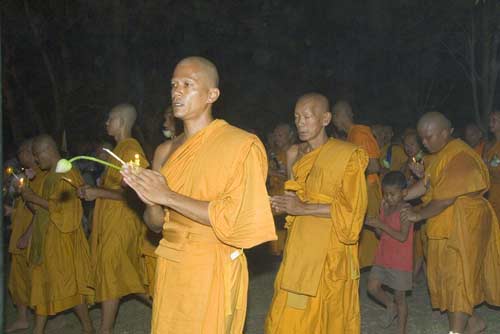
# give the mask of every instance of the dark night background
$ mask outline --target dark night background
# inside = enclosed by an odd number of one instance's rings
[[[62,130],[66,130],[70,149],[74,152],[84,150],[85,144],[105,136],[104,123],[107,111],[115,104],[128,101],[137,107],[139,114],[136,136],[142,141],[148,153],[161,141],[162,110],[170,103],[170,76],[177,61],[187,55],[201,55],[210,59],[219,67],[222,96],[215,106],[215,115],[243,128],[256,130],[262,136],[280,121],[291,121],[294,102],[299,95],[312,91],[323,92],[333,102],[340,98],[348,99],[354,106],[357,121],[364,123],[387,123],[399,128],[413,125],[420,114],[431,109],[442,111],[459,127],[470,121],[487,122],[487,114],[499,101],[496,81],[498,69],[498,47],[500,35],[500,0],[374,0],[330,1],[252,0],[107,0],[46,0],[42,1],[4,0],[1,5],[2,17],[4,146],[7,153],[25,137],[47,132],[61,138]]]

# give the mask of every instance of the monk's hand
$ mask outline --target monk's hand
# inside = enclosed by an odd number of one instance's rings
[[[424,164],[422,163],[411,161],[408,164],[409,169],[413,172],[412,173],[420,179],[423,178],[425,173]]]
[[[98,188],[92,187],[88,185],[86,185],[84,186],[79,188],[77,192],[79,193],[79,197],[85,200],[86,201],[93,201],[97,199],[98,197]]]
[[[380,222],[379,219],[375,218],[369,218],[367,217],[365,221],[365,224],[372,227],[377,228],[380,226]]]
[[[275,212],[280,213],[285,213],[291,215],[303,215],[305,210],[306,203],[302,202],[295,193],[290,192],[286,192],[285,195],[279,196],[274,196],[270,199]]]
[[[126,184],[130,186],[144,203],[151,206],[156,204],[165,206],[167,201],[173,193],[168,186],[165,177],[159,172],[148,169],[139,168],[138,170],[134,171],[128,168],[123,168],[121,173]]]
[[[30,187],[26,186],[25,186],[21,188],[21,195],[23,199],[27,202],[33,202],[35,197],[37,197],[37,196]]]
[[[402,209],[400,213],[401,221],[407,223],[415,223],[422,220],[420,213],[409,207],[406,207]]]

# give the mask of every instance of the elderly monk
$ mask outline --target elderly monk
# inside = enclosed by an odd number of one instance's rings
[[[288,214],[287,223],[289,234],[285,250],[284,260],[277,275],[273,300],[266,321],[265,330],[266,334],[339,333],[360,333],[358,238],[362,227],[367,205],[365,170],[368,163],[368,156],[364,150],[344,141],[328,138],[325,128],[330,122],[331,116],[328,99],[321,94],[311,93],[300,97],[295,108],[295,121],[302,144],[292,146],[287,152],[287,159],[294,164],[292,179],[285,184],[286,194],[281,196],[273,196],[271,202],[275,212]]]
[[[284,184],[287,178],[288,172],[287,173],[288,167],[286,153],[295,140],[295,133],[293,128],[289,124],[283,123],[276,126],[273,132],[274,145],[270,153],[269,174],[269,192],[270,196],[283,194],[284,188]],[[284,228],[284,215],[279,215],[275,217],[278,240],[269,242],[269,249],[271,254],[277,256],[282,255],[286,238],[286,231]]]
[[[379,160],[381,155],[378,144],[368,126],[354,124],[353,119],[353,113],[350,104],[345,101],[338,101],[332,109],[333,115],[333,123],[338,129],[347,133],[347,140],[363,149],[368,153],[369,159],[369,163],[365,173],[366,173],[368,200],[367,217],[378,217],[382,197],[380,180],[378,174],[381,170]],[[378,240],[373,230],[369,227],[366,227],[361,231],[359,251],[360,263],[361,268],[367,267],[372,265],[378,245]]]
[[[35,326],[33,332],[37,334],[42,334],[48,317],[69,309],[73,307],[82,324],[84,333],[94,333],[86,302],[94,294],[91,288],[90,267],[90,257],[88,244],[81,222],[83,211],[81,203],[76,193],[76,186],[84,181],[77,170],[73,169],[63,175],[55,172],[56,165],[61,158],[55,142],[52,138],[44,134],[35,139],[33,145],[33,154],[40,169],[48,172],[43,182],[41,195],[37,195],[30,187],[24,187],[22,193],[24,200],[37,206],[33,221],[31,241],[29,251],[29,262],[32,270],[30,304],[34,308],[36,315]]]
[[[427,263],[428,284],[433,308],[448,312],[449,325],[451,333],[481,333],[485,327],[484,321],[474,314],[474,307],[484,301],[496,305],[500,304],[500,289],[497,281],[500,276],[500,234],[498,222],[490,205],[483,195],[489,189],[489,177],[487,168],[477,153],[460,139],[453,139],[451,123],[441,113],[431,112],[422,116],[418,123],[418,132],[425,147],[436,156],[425,171],[425,178],[410,188],[407,199],[411,199],[425,194],[424,205],[421,209],[408,209],[402,212],[402,220],[415,222],[427,219],[428,252]]]
[[[16,306],[17,310],[17,317],[16,321],[6,328],[6,333],[29,328],[27,309],[30,302],[31,282],[31,273],[29,269],[27,255],[27,247],[31,236],[33,212],[35,208],[31,206],[20,196],[16,198],[11,216],[12,228],[8,250],[11,255],[11,265],[8,282],[8,288],[13,302]],[[24,180],[33,191],[40,195],[41,188],[46,172],[41,171],[36,164],[35,159],[32,153],[32,139],[28,139],[21,144],[18,150],[17,155],[20,163],[25,170],[26,179]]]
[[[80,196],[88,201],[95,201],[91,239],[91,248],[93,269],[95,284],[95,294],[96,302],[102,303],[101,334],[107,334],[112,332],[118,308],[120,298],[130,294],[138,294],[147,301],[149,299],[144,295],[146,282],[142,250],[146,229],[141,219],[142,204],[133,191],[122,184],[122,177],[118,170],[106,168],[99,187],[82,186],[79,190]],[[114,138],[117,144],[113,152],[125,162],[132,162],[144,167],[148,166],[143,149],[137,140],[131,137],[132,128],[136,119],[136,109],[130,104],[120,104],[112,109],[106,123],[107,133]],[[109,157],[109,162],[116,164],[115,157]]]
[[[124,170],[125,180],[139,195],[147,205],[145,220],[149,227],[155,231],[163,231],[163,237],[156,252],[158,256],[152,319],[152,333],[170,333],[181,334],[202,333],[206,334],[233,333],[242,333],[246,311],[248,276],[246,260],[242,250],[276,238],[271,210],[265,186],[267,171],[267,162],[263,145],[256,136],[234,127],[222,120],[214,120],[212,116],[212,106],[219,96],[217,68],[209,61],[200,57],[188,57],[179,62],[175,68],[171,82],[171,93],[174,115],[183,121],[184,133],[171,141],[157,155],[154,160],[165,161],[160,172],[142,169],[137,173],[128,168]]]
[[[497,217],[500,217],[500,110],[496,110],[490,114],[489,127],[494,136],[493,140],[486,145],[485,150],[484,159],[489,170],[491,183],[488,195],[488,200],[492,205],[496,213]]]
[[[464,133],[464,139],[467,144],[471,147],[481,156],[483,155],[485,145],[485,141],[483,139],[483,133],[482,131],[477,124],[473,123],[468,123],[465,128]]]

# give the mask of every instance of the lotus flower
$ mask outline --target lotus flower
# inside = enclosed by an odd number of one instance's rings
[[[163,130],[162,131],[162,132],[165,138],[169,139],[173,138],[173,132],[171,130],[167,130],[165,129]]]
[[[88,160],[96,162],[107,166],[118,170],[122,170],[120,169],[122,168],[110,163],[93,157],[87,156],[76,156],[78,157],[74,157],[69,160],[65,159],[60,159],[57,163],[55,171],[57,173],[65,173],[69,172],[72,168],[72,162],[76,161],[77,160]]]

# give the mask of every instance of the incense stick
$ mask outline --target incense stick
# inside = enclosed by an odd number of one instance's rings
[[[103,148],[104,151],[109,154],[117,160],[123,165],[127,164],[119,157],[110,150],[106,148]]]

